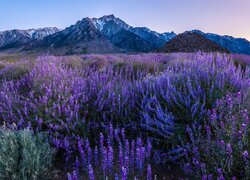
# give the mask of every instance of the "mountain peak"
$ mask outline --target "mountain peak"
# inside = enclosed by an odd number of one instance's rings
[[[81,27],[85,27],[86,25],[93,26],[93,23],[91,19],[87,17],[85,18],[84,18],[81,20],[77,21],[75,25],[72,25],[79,28]]]
[[[205,33],[198,29],[194,29],[190,31],[185,31],[187,32],[191,32],[199,34],[201,34],[201,35]]]
[[[125,29],[128,29],[130,26],[120,19],[116,17],[112,14],[110,15],[106,15],[99,18],[92,18],[91,20],[96,28],[101,31],[105,28],[104,27],[108,25],[109,24],[115,26],[119,26]]]
[[[100,19],[107,19],[108,20],[117,19],[117,17],[113,14],[109,14],[111,15],[105,15],[99,18]]]

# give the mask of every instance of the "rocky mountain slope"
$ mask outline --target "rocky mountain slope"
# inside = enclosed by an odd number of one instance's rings
[[[0,32],[0,50],[17,48],[18,49],[22,48],[23,45],[28,43],[32,41],[37,41],[42,39],[46,37],[59,31],[59,29],[54,27],[49,28],[49,27],[45,28],[35,29],[24,30],[20,30],[14,29],[16,30],[11,30]]]
[[[193,30],[193,32],[196,32],[211,40],[215,42],[221,46],[228,49],[233,53],[244,54],[250,54],[250,42],[247,40],[243,38],[233,38],[235,37],[225,35],[223,36],[212,33],[205,33],[201,31],[197,30]]]
[[[93,18],[92,21],[96,28],[100,30],[104,36],[110,40],[113,43],[115,38],[115,46],[117,43],[117,41],[123,41],[121,46],[121,44],[121,42],[119,47],[123,48],[122,46],[130,44],[134,46],[129,47],[129,51],[140,52],[147,52],[163,46],[166,42],[166,38],[165,36],[161,34],[144,27],[133,27],[129,25],[120,19],[115,17],[114,15],[107,15],[109,16],[104,16],[100,18]],[[128,48],[127,45],[125,49],[125,52]],[[118,36],[121,35],[121,37]],[[133,40],[134,42],[131,41]]]
[[[218,52],[229,53],[230,51],[224,48],[212,41],[206,38],[200,34],[195,32],[186,32],[176,36],[176,37],[172,39],[168,42],[161,48],[156,51],[159,52],[169,53],[176,52],[195,52],[199,51],[208,52]]]
[[[90,18],[85,18],[80,21],[79,21],[74,25],[70,26],[63,30],[56,33],[52,34],[37,42],[33,42],[28,48],[32,49],[32,47],[36,47],[37,50],[41,50],[46,49],[52,52],[57,52],[61,54],[73,54],[90,52],[93,53],[119,52],[121,52],[121,50],[113,45],[110,41],[106,39],[102,33],[97,29],[96,28]]]

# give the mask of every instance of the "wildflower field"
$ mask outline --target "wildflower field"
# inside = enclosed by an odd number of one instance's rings
[[[164,179],[177,179],[181,178],[210,180],[215,179],[250,179],[250,63],[250,56],[215,54],[193,53],[189,54],[178,53],[174,54],[149,54],[127,55],[123,54],[103,55],[62,56],[58,57],[45,55],[30,59],[22,58],[12,62],[0,60],[0,179],[26,180],[37,179],[99,180],[106,179],[124,180],[135,179],[143,180]]]

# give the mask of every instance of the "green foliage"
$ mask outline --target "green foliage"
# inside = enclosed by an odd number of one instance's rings
[[[52,167],[52,163],[55,152],[50,146],[46,140],[46,138],[43,134],[39,134],[35,135],[32,131],[28,130],[19,130],[21,131],[6,129],[5,127],[0,129],[0,179],[3,180],[7,179],[16,180],[40,180],[51,179],[53,176]]]

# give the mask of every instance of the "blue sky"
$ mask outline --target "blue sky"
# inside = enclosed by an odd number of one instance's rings
[[[63,28],[75,23],[76,21],[85,17],[99,17],[108,14],[113,14],[127,22],[129,24],[135,26],[146,26],[156,31],[163,32],[174,31],[178,33],[182,32],[186,30],[197,29],[207,32],[212,32],[220,34],[225,34],[232,35],[236,37],[244,37],[250,39],[250,0],[0,0],[0,31],[14,28],[23,29],[53,26]]]

